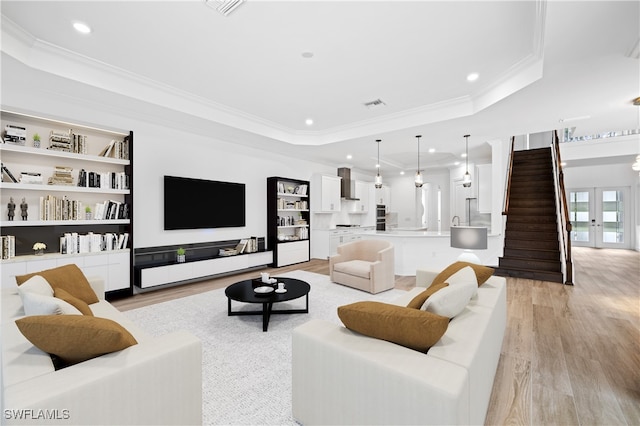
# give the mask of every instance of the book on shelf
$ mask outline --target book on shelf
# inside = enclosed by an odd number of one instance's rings
[[[107,200],[101,203],[96,203],[94,209],[94,219],[99,220],[129,219],[129,205],[123,202],[112,200]]]
[[[128,243],[129,233],[124,233],[119,234],[111,233],[98,234],[91,232],[83,235],[76,232],[69,232],[60,237],[60,254],[75,254],[94,253],[98,252],[119,250],[126,249]]]
[[[302,184],[297,186],[296,186],[294,190],[294,193],[298,195],[307,195],[307,191],[308,185],[304,184]]]
[[[40,173],[32,172],[21,172],[20,181],[20,183],[29,184],[43,184],[43,178],[41,174]]]
[[[15,236],[11,235],[5,235],[1,237],[1,244],[0,248],[1,252],[1,259],[10,259],[15,257]]]
[[[73,185],[73,178],[71,174],[73,170],[71,167],[63,166],[55,166],[53,175],[48,180],[48,185]]]
[[[235,250],[236,250],[238,254],[240,254],[244,252],[247,246],[248,240],[246,239],[241,239],[237,245],[236,244]]]
[[[100,151],[99,156],[108,157],[119,159],[129,160],[129,141],[128,137],[121,141],[116,140],[112,140]]]
[[[4,164],[5,163],[1,163],[1,168],[3,173],[7,175],[10,180],[14,183],[18,183],[18,181],[15,177],[10,171]]]
[[[5,132],[3,140],[4,142],[9,143],[20,145],[25,145],[26,139],[26,128],[21,126],[8,124],[5,127]]]
[[[129,188],[129,176],[124,172],[100,172],[86,171],[85,169],[81,169],[78,173],[78,187],[96,188],[117,189],[125,190]]]
[[[79,220],[83,218],[83,203],[78,200],[72,200],[65,196],[59,197],[52,195],[49,195],[40,197],[39,220],[45,221],[52,220]]]

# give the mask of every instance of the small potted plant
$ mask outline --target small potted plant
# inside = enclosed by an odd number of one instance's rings
[[[186,259],[186,252],[184,248],[180,247],[181,248],[178,248],[176,252],[177,256],[177,262],[180,263],[184,263]]]
[[[40,242],[36,242],[33,246],[34,254],[37,255],[42,255],[44,254],[44,250],[47,248],[45,243]]]
[[[40,137],[38,133],[35,133],[33,136],[33,147],[35,148],[39,148],[40,146]]]
[[[86,206],[85,209],[85,216],[86,220],[91,220],[92,218],[92,212],[90,207],[88,206]]]

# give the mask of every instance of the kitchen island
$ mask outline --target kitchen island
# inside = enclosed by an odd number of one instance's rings
[[[450,233],[408,229],[393,229],[385,231],[351,229],[352,233],[362,239],[383,239],[393,243],[395,250],[395,275],[411,276],[416,274],[416,269],[433,269],[440,270],[457,260],[464,250],[450,247]],[[498,266],[498,257],[502,256],[503,248],[503,238],[501,234],[490,234],[488,236],[488,250],[477,250],[473,252],[480,258],[482,264],[488,266]]]

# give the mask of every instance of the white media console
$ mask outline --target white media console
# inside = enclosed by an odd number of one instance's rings
[[[166,265],[140,267],[136,282],[137,286],[142,289],[146,289],[157,286],[169,284],[181,283],[199,280],[212,276],[250,269],[268,265],[273,262],[273,251],[262,251],[253,253],[224,257],[218,257],[182,263],[174,263]]]

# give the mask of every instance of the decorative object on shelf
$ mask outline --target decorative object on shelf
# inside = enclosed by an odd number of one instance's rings
[[[454,248],[460,248],[465,250],[458,258],[458,260],[476,264],[482,264],[479,258],[472,250],[486,250],[488,246],[487,238],[488,234],[488,228],[484,227],[458,226],[452,226],[450,230],[450,246]]]
[[[377,139],[376,141],[377,145],[377,165],[376,163],[377,173],[375,179],[375,188],[382,188],[382,178],[380,174],[380,167],[381,169],[380,160],[380,150],[379,150],[381,139]]]
[[[466,171],[463,178],[463,187],[467,188],[471,186],[471,176],[468,169],[468,137],[471,135],[464,135],[464,136],[466,143],[465,157],[466,163]]]
[[[9,221],[13,221],[15,214],[15,210],[16,206],[12,196],[11,198],[10,196],[9,202],[7,206],[8,210],[8,219]]]
[[[417,148],[418,146],[417,159],[417,169],[414,182],[416,188],[421,188],[423,185],[423,178],[420,171],[420,141],[421,135],[416,135],[417,141],[418,141]]]
[[[22,201],[20,205],[21,210],[21,214],[22,220],[27,220],[28,216],[28,205],[26,202],[25,198],[22,198]]]
[[[37,133],[36,132],[33,136],[33,147],[36,148],[40,148],[40,144],[41,140],[39,134]]]
[[[237,255],[238,253],[236,249],[234,248],[220,248],[219,251],[219,256],[223,256],[222,257]]]
[[[176,250],[177,260],[178,263],[184,263],[186,260],[186,252],[184,248],[181,247]]]
[[[46,244],[45,244],[41,242],[35,242],[33,246],[34,254],[37,255],[42,255],[44,254],[44,250],[47,248]]]
[[[85,208],[85,216],[86,220],[91,220],[92,218],[92,214],[91,207],[87,206]]]

